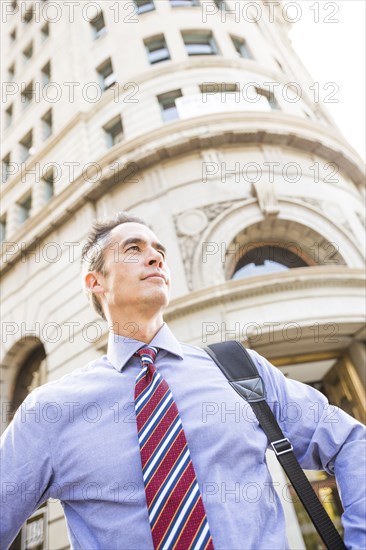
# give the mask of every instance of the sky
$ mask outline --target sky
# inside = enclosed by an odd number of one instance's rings
[[[315,82],[319,82],[319,91],[325,96],[336,89],[332,86],[324,90],[327,83],[335,82],[339,86],[339,90],[331,98],[336,99],[337,103],[327,103],[326,106],[338,126],[347,140],[365,160],[365,52],[366,48],[365,39],[365,28],[366,4],[365,0],[339,0],[332,2],[325,0],[318,1],[310,0],[298,0],[302,13],[298,22],[293,23],[290,35],[293,45]],[[284,4],[290,3],[284,0]]]

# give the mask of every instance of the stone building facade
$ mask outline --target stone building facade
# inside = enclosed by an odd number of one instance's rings
[[[269,11],[268,3],[226,0],[163,0],[55,2],[48,0],[2,1],[2,78],[3,84],[1,214],[3,290],[2,295],[3,326],[1,371],[2,429],[6,427],[16,407],[34,386],[56,379],[106,352],[107,326],[93,313],[81,290],[79,259],[82,245],[92,220],[121,209],[143,217],[168,247],[173,280],[172,299],[165,319],[179,339],[198,346],[234,337],[260,352],[288,376],[319,387],[335,403],[363,421],[365,413],[364,243],[364,173],[361,159],[346,141],[319,99],[319,91],[291,46],[289,35],[291,16],[278,4]],[[69,546],[61,505],[50,501],[24,527],[13,548],[33,546],[62,550]],[[310,528],[289,499],[284,498],[291,544],[297,548],[312,547],[305,535]],[[286,486],[283,474],[269,456],[275,478]],[[316,478],[320,490],[330,488],[328,480]]]

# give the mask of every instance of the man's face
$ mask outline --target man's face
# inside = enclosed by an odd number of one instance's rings
[[[110,234],[110,243],[107,247],[104,254],[104,275],[97,274],[98,283],[100,283],[100,287],[94,286],[97,295],[104,298],[104,303],[107,307],[113,320],[120,313],[125,312],[131,317],[142,309],[153,313],[163,309],[168,305],[170,292],[170,272],[165,260],[166,254],[165,248],[159,241],[154,233],[147,227],[139,223],[129,222],[115,227]]]

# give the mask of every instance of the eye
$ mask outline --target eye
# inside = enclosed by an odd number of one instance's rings
[[[138,245],[134,245],[132,246],[127,249],[126,250],[127,253],[129,250],[137,249],[138,250],[140,249]]]
[[[159,252],[162,256],[164,260],[166,257],[166,255],[164,251],[160,250],[159,251]]]

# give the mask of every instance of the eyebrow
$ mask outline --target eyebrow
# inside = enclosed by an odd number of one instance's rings
[[[147,240],[136,237],[129,237],[121,243],[121,247],[124,249],[127,245],[132,244],[134,244],[147,245]],[[161,250],[166,256],[167,252],[165,246],[158,242],[151,242],[152,246],[157,250]]]

